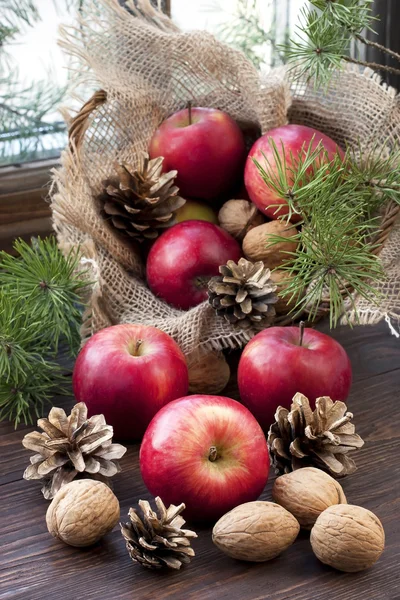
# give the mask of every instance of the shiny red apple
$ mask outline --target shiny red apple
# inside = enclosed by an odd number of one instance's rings
[[[164,156],[163,171],[178,170],[176,182],[183,196],[210,200],[228,192],[235,185],[242,173],[246,156],[244,137],[237,123],[227,114],[219,110],[211,108],[195,108],[185,109],[174,114],[164,121],[153,135],[149,148],[149,153],[152,159],[159,156]]]
[[[226,397],[202,395],[193,395],[173,401],[159,411],[150,424],[144,436],[140,450],[140,467],[143,479],[150,492],[161,497],[166,505],[184,502],[186,506],[184,516],[192,520],[206,521],[215,520],[239,504],[254,500],[260,495],[267,481],[269,470],[269,456],[264,434],[252,414],[240,403]]]
[[[147,260],[147,282],[153,293],[161,298],[174,307],[186,310],[204,301],[207,297],[207,287],[208,281],[211,277],[219,274],[219,266],[224,264],[231,259],[237,262],[241,255],[241,249],[237,241],[228,233],[218,226],[205,221],[195,220],[180,223],[167,230],[156,240],[149,253]]]
[[[287,201],[283,198],[272,188],[265,183],[254,160],[278,177],[278,168],[274,153],[274,142],[282,162],[286,160],[286,172],[289,186],[293,184],[293,176],[289,169],[311,146],[312,150],[316,150],[320,142],[325,152],[321,150],[320,159],[321,163],[332,161],[337,153],[343,158],[344,153],[332,139],[315,129],[301,125],[289,124],[269,131],[255,142],[248,156],[245,167],[245,185],[250,198],[262,213],[273,219],[288,215]],[[299,221],[302,217],[294,214],[291,221]]]
[[[170,401],[188,393],[188,371],[185,358],[177,343],[168,335],[154,327],[131,324],[121,324],[103,329],[90,338],[78,355],[73,374],[73,388],[76,399],[87,403],[89,415],[104,414],[107,423],[113,426],[115,438],[124,440],[139,439],[158,410]]]
[[[314,408],[316,397],[329,396],[334,400],[347,400],[352,380],[351,363],[345,350],[338,342],[329,336],[310,328],[305,329],[302,337],[300,328],[294,327],[272,327],[257,334],[246,346],[240,359],[238,370],[238,383],[241,400],[250,410],[265,431],[274,421],[274,415],[278,405],[289,408],[294,394],[299,392],[306,396]]]

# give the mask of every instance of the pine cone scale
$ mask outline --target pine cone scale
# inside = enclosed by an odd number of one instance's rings
[[[69,421],[67,416],[64,410],[60,408],[54,407],[50,411],[48,417],[49,422],[64,434],[65,437],[68,437],[69,427]]]

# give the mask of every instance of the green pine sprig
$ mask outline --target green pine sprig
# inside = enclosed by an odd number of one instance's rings
[[[79,261],[79,252],[71,250],[65,258],[59,250],[55,238],[50,237],[44,240],[34,239],[32,246],[21,240],[16,240],[13,247],[19,258],[10,255],[5,252],[0,252],[0,286],[11,298],[16,299],[20,297],[26,298],[36,322],[41,323],[48,323],[52,326],[43,330],[43,336],[57,353],[60,341],[65,341],[73,354],[79,349],[80,339],[79,331],[81,316],[81,296],[88,284],[81,278],[75,275]]]
[[[354,292],[372,301],[377,300],[375,286],[385,275],[376,253],[375,239],[379,228],[378,210],[390,200],[400,203],[400,170],[394,166],[400,164],[400,153],[396,150],[392,151],[393,163],[382,153],[370,153],[365,157],[359,148],[356,163],[353,151],[348,149],[343,157],[337,154],[330,160],[319,143],[314,149],[314,139],[296,156],[285,157],[284,146],[280,148],[271,140],[272,158],[255,163],[265,183],[277,197],[288,204],[287,222],[295,215],[301,215],[301,226],[293,240],[298,242],[297,251],[288,253],[288,260],[279,268],[285,270],[289,276],[281,295],[296,305],[292,311],[294,317],[305,309],[313,321],[322,308],[329,308],[331,328],[336,326],[339,319],[350,307],[357,312],[352,300]],[[281,236],[275,235],[268,242],[274,244],[287,240]],[[281,205],[278,200],[276,207],[278,211]]]
[[[43,335],[43,324],[32,317],[29,300],[21,297],[13,297],[2,288],[0,294],[0,420],[6,419],[14,420],[16,427],[22,419],[25,423],[31,422],[32,413],[39,417],[45,403],[50,401],[52,396],[56,393],[65,393],[69,390],[59,365],[48,357],[53,350]]]
[[[74,356],[79,348],[79,331],[81,323],[82,303],[81,295],[89,283],[78,273],[79,250],[71,251],[65,258],[59,251],[54,237],[43,240],[38,238],[30,245],[20,239],[15,242],[14,249],[19,256],[12,256],[4,252],[0,252],[0,419],[13,420],[16,427],[21,421],[28,423],[32,421],[32,415],[40,416],[45,403],[51,402],[52,397],[56,394],[70,393],[70,374],[63,373],[55,358],[61,342]]]
[[[367,39],[364,35],[365,30],[373,31],[374,22],[379,19],[372,12],[373,0],[311,0],[308,7],[302,9],[300,22],[297,33],[283,49],[294,78],[308,81],[313,80],[315,88],[326,87],[330,82],[334,74],[342,70],[346,62],[368,67],[400,75],[400,69],[379,63],[373,63],[362,60],[357,55],[353,56],[350,51],[355,42],[371,47],[400,61],[400,55],[388,48],[374,41]]]

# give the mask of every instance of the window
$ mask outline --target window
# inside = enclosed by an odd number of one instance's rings
[[[6,11],[6,28],[0,26],[0,66],[1,74],[0,111],[0,165],[12,164],[58,156],[66,141],[65,127],[57,108],[61,102],[67,85],[67,59],[57,45],[59,23],[73,23],[77,0],[36,0],[33,7],[30,0],[3,0]],[[225,41],[240,48],[259,66],[276,64],[279,59],[276,47],[276,41],[283,41],[289,30],[293,28],[298,11],[305,0],[199,0],[195,2],[186,0],[161,0],[161,6],[183,30],[207,29]],[[19,28],[19,33],[13,34],[13,27]],[[158,0],[151,0],[156,5]]]

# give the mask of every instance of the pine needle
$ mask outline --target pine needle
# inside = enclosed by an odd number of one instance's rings
[[[366,156],[358,149],[357,162],[352,151],[348,149],[344,157],[337,155],[330,161],[320,145],[313,150],[313,141],[303,149],[298,157],[291,155],[289,160],[285,158],[283,144],[280,149],[270,140],[273,159],[255,163],[266,185],[280,198],[287,202],[289,209],[288,221],[294,213],[302,215],[301,228],[294,239],[298,242],[297,251],[288,253],[288,260],[279,268],[286,271],[289,276],[281,296],[296,304],[292,311],[293,316],[307,310],[310,320],[314,320],[322,309],[329,308],[331,328],[336,325],[349,306],[353,309],[353,292],[371,301],[378,300],[374,284],[384,278],[383,267],[374,252],[376,248],[374,240],[379,229],[378,211],[389,201],[400,202],[400,151],[392,148],[393,161],[381,152],[371,152]],[[288,240],[277,235],[268,239],[269,243],[274,244]]]
[[[73,356],[79,350],[82,303],[81,294],[89,284],[77,272],[80,251],[72,251],[66,258],[61,254],[53,237],[43,240],[39,238],[30,245],[19,239],[13,246],[20,256],[16,257],[0,252],[0,420],[5,419],[13,420],[16,427],[20,422],[31,423],[33,415],[40,416],[45,403],[51,402],[53,395],[70,393],[70,377],[65,376],[55,359],[60,343],[66,344]]]
[[[76,352],[79,347],[80,341],[79,331],[81,314],[81,294],[88,284],[80,278],[75,275],[79,260],[79,252],[72,250],[65,258],[59,250],[55,238],[51,237],[44,240],[36,239],[31,246],[22,240],[15,240],[14,249],[18,255],[18,259],[4,252],[0,252],[0,287],[13,299],[26,298],[29,303],[31,313],[37,322],[48,323],[52,326],[43,331],[44,339],[53,347],[54,353],[58,351],[60,340],[66,341],[72,352]]]

